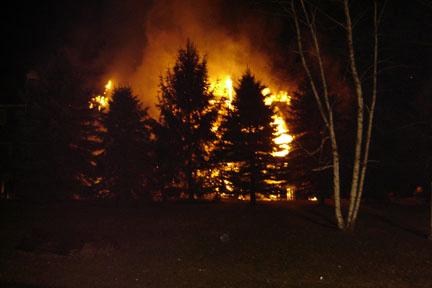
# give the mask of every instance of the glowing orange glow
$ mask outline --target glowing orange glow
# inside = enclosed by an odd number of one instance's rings
[[[89,107],[91,109],[97,108],[99,112],[100,111],[108,108],[109,104],[109,99],[111,95],[113,88],[113,82],[114,81],[110,80],[105,84],[104,89],[105,87],[104,91],[102,95],[97,95],[90,100]]]
[[[311,197],[308,197],[308,201],[310,201],[314,202],[318,201],[317,197],[315,196]]]

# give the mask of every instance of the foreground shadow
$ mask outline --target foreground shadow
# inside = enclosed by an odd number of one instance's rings
[[[322,227],[334,230],[338,230],[336,223],[325,213],[327,211],[318,211],[321,209],[326,209],[330,207],[320,207],[316,206],[318,207],[311,207],[291,208],[289,209],[290,213],[294,216],[312,223]]]
[[[421,229],[399,223],[393,219],[390,219],[389,217],[375,213],[371,212],[369,215],[385,224],[411,234],[421,238],[426,239],[428,238],[428,233]]]

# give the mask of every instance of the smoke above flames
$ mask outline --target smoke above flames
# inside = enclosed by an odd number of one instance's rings
[[[238,1],[207,0],[203,1],[185,0],[160,0],[144,5],[128,2],[124,3],[141,11],[129,12],[132,17],[141,17],[141,19],[128,19],[122,27],[115,27],[115,31],[119,31],[127,38],[123,47],[114,51],[101,80],[113,79],[116,85],[130,85],[145,105],[150,107],[150,114],[157,115],[156,107],[160,78],[171,67],[175,64],[176,57],[179,49],[184,47],[188,39],[195,43],[201,55],[207,58],[210,82],[223,81],[229,76],[236,82],[248,67],[263,84],[271,87],[273,91],[283,90],[291,92],[295,87],[286,70],[282,70],[276,62],[279,60],[280,48],[276,46],[279,29],[278,20],[273,18],[258,7],[253,5],[248,1]],[[130,25],[143,25],[140,29],[130,27]]]

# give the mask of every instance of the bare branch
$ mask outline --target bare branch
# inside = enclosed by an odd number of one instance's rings
[[[330,137],[328,136],[321,138],[321,142],[319,146],[314,150],[310,151],[303,146],[299,143],[296,144],[309,156],[315,156],[315,155],[323,150],[324,146],[329,139],[330,141]]]
[[[291,2],[292,13],[296,30],[298,50],[299,53],[301,58],[302,64],[309,80],[313,94],[316,100],[319,110],[321,116],[327,128],[328,127],[329,129],[329,122],[323,108],[322,102],[318,93],[317,87],[313,78],[305,57],[303,49],[302,38],[302,36],[299,24],[298,18],[297,11],[294,4],[294,1]]]
[[[300,2],[302,6],[306,21],[310,30],[313,41],[317,59],[319,67],[321,81],[323,88],[322,87],[323,92],[324,102],[326,106],[329,119],[329,122],[331,122],[332,114],[332,112],[328,95],[328,89],[326,77],[324,70],[323,62],[320,49],[314,18],[311,20],[303,0],[300,1]]]
[[[321,9],[317,6],[315,6],[315,9],[321,14],[325,16],[334,23],[343,28],[344,29],[345,29],[345,25],[341,22],[337,20],[333,17]],[[309,5],[313,5],[314,4],[307,0],[305,0]]]
[[[316,172],[320,172],[328,169],[333,168],[333,165],[324,165],[326,166],[316,167],[318,168],[313,168],[312,171]]]

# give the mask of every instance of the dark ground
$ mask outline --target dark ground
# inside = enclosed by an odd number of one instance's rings
[[[364,206],[356,232],[351,234],[339,232],[334,228],[332,208],[303,203],[263,203],[251,210],[246,203],[192,204],[179,203],[127,209],[118,209],[79,204],[59,204],[46,206],[13,202],[0,202],[1,213],[0,252],[0,287],[245,287],[432,287],[432,243],[426,240],[428,210],[426,206],[388,204]]]

